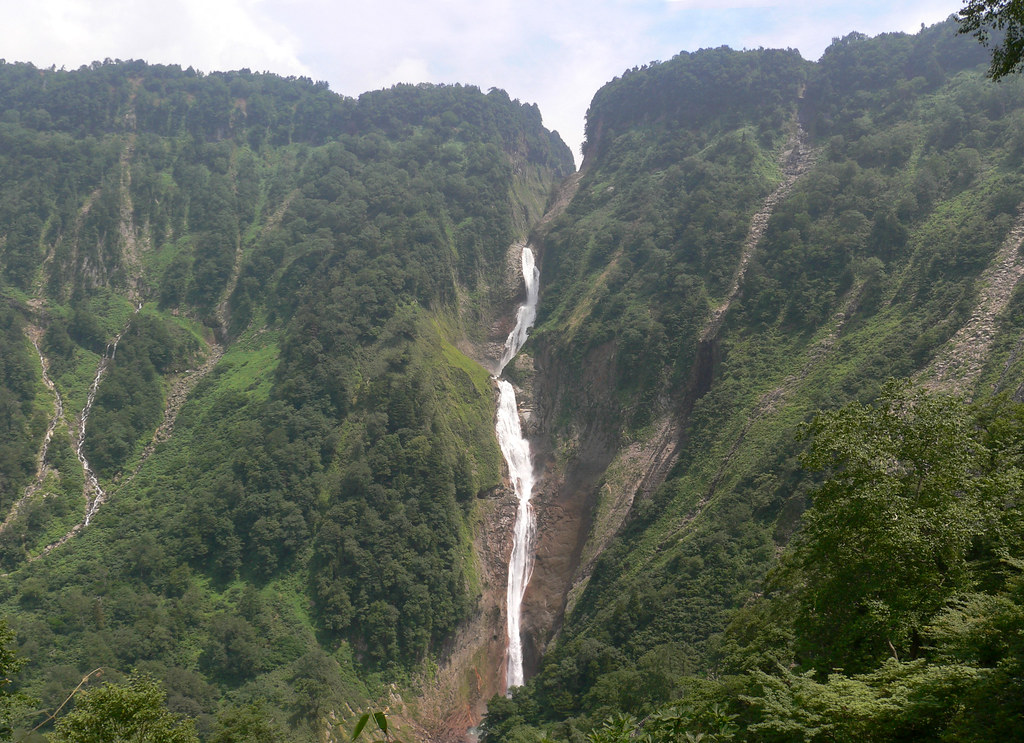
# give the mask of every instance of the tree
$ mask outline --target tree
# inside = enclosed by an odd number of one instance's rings
[[[960,26],[959,34],[973,34],[983,45],[989,46],[993,35],[1002,35],[993,51],[989,75],[992,79],[997,80],[1009,74],[1024,70],[1024,0],[969,0],[958,14]]]
[[[286,739],[286,734],[261,701],[242,707],[231,707],[219,715],[215,734],[211,739],[211,743],[276,743]]]
[[[809,428],[814,440],[803,462],[810,468],[826,471],[827,481],[817,490],[793,553],[799,596],[797,634],[811,663],[826,670],[838,666],[854,672],[871,667],[888,655],[914,658],[920,649],[920,631],[947,600],[969,584],[967,555],[972,539],[981,529],[986,478],[979,476],[988,458],[975,423],[960,400],[911,388],[907,383],[889,382],[873,407],[855,403],[818,416]]]
[[[24,665],[25,661],[17,656],[14,649],[14,632],[8,628],[5,620],[0,620],[0,739],[7,739],[11,732],[10,724],[13,706],[20,696],[10,691],[11,677]]]
[[[101,687],[85,692],[77,701],[75,709],[59,720],[50,739],[56,743],[198,743],[198,738],[193,721],[167,710],[165,706],[166,692],[156,680],[146,674],[132,674],[124,684],[104,683]]]

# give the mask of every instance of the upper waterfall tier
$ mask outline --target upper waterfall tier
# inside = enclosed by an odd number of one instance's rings
[[[540,276],[533,251],[526,245],[522,251],[521,257],[523,278],[527,293],[526,301],[518,308],[515,326],[505,342],[504,350],[495,376],[500,376],[505,366],[518,352],[526,342],[529,330],[533,325],[536,318],[539,292],[539,282]]]

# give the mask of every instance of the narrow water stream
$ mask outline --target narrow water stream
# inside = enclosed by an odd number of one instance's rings
[[[84,446],[87,421],[95,401],[101,379],[111,360],[115,358],[118,345],[123,334],[127,329],[127,325],[107,347],[97,367],[97,371],[87,397],[87,402],[79,417],[79,427],[76,454],[82,466],[86,481],[85,490],[87,505],[83,526],[88,526],[92,518],[106,499],[106,493],[102,488],[84,453]],[[141,310],[142,302],[138,303],[133,316]]]
[[[529,442],[523,436],[514,388],[509,382],[500,378],[503,369],[522,347],[536,318],[539,287],[539,270],[536,266],[533,251],[525,245],[522,251],[522,270],[527,293],[526,302],[519,307],[514,328],[508,337],[495,377],[500,394],[496,420],[497,438],[508,467],[510,478],[518,503],[508,575],[507,602],[507,631],[508,647],[506,663],[506,688],[524,684],[523,655],[520,626],[522,602],[533,566],[533,542],[535,523],[530,502],[534,483],[534,474]]]
[[[48,363],[41,350],[36,336],[31,333],[25,332],[39,357],[43,384],[54,396],[54,412],[49,421],[37,458],[37,465],[34,480],[26,486],[21,497],[13,504],[0,525],[0,532],[4,531],[17,517],[21,510],[43,484],[47,473],[47,454],[57,426],[64,417],[63,399],[48,373]]]
[[[98,365],[96,374],[89,390],[86,404],[79,417],[78,441],[76,447],[76,455],[82,467],[86,480],[85,488],[87,501],[84,525],[89,525],[91,519],[105,498],[105,492],[102,488],[84,453],[85,435],[88,418],[94,404],[100,381],[109,363],[111,346],[108,346]],[[112,345],[115,352],[119,336]]]
[[[54,395],[54,413],[49,422],[39,454],[37,472],[37,481],[42,481],[48,449],[57,426],[64,414],[63,401],[59,392],[48,374],[48,364],[35,338],[30,338],[40,361],[42,380],[47,389]]]

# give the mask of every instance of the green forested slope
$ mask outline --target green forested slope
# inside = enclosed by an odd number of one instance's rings
[[[138,668],[163,682],[171,709],[198,718],[200,736],[228,738],[252,701],[294,741],[335,734],[347,709],[422,668],[472,608],[478,592],[471,546],[479,494],[501,483],[500,455],[494,440],[492,394],[486,371],[454,348],[460,337],[481,333],[471,308],[497,305],[506,249],[540,217],[553,186],[573,168],[568,149],[541,125],[538,109],[473,87],[402,86],[346,100],[319,83],[243,72],[205,75],[178,68],[119,61],[68,72],[0,64],[0,289],[4,296],[0,381],[0,505],[12,513],[0,534],[2,608],[26,661],[19,687],[53,710],[87,671],[103,666],[108,680]],[[89,408],[81,451],[99,480],[90,488],[78,455],[79,414]],[[55,428],[41,467],[36,465],[49,421]],[[54,391],[47,388],[32,341],[38,342]],[[17,723],[31,727],[44,716],[27,709]]]
[[[657,740],[703,740],[1003,739],[1022,722],[1019,700],[1019,507],[1020,377],[1020,231],[1012,231],[1024,196],[1021,140],[1024,88],[1018,79],[995,85],[984,78],[985,54],[945,23],[918,33],[839,38],[815,65],[783,52],[708,50],[627,73],[597,93],[588,116],[588,159],[578,196],[543,239],[545,288],[533,349],[551,381],[538,404],[548,406],[553,468],[568,475],[589,450],[618,442],[593,490],[591,540],[605,539],[617,508],[637,495],[621,528],[595,562],[582,564],[564,623],[533,679],[510,700],[494,699],[485,726],[485,740],[535,740],[543,732],[560,739],[622,740],[647,733]],[[648,496],[642,480],[622,480],[634,442],[671,455],[669,476]],[[787,190],[781,168],[802,127],[811,162]],[[744,239],[761,217],[768,220],[744,270],[737,272]],[[890,376],[938,385],[932,394],[884,385]],[[878,406],[844,408],[806,429],[804,422],[846,403],[876,401]],[[956,333],[976,318],[978,334]],[[731,276],[740,280],[729,303]]]

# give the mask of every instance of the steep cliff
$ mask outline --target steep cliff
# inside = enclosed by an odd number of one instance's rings
[[[534,340],[535,434],[545,454],[538,564],[527,602],[536,674],[513,699],[495,702],[484,730],[489,740],[528,735],[531,724],[570,739],[617,712],[643,716],[674,698],[700,699],[701,679],[728,671],[729,622],[765,589],[765,575],[789,542],[821,477],[799,464],[809,440],[800,433],[815,414],[853,400],[872,400],[889,377],[906,377],[983,399],[995,392],[1015,393],[1019,374],[1019,212],[1022,201],[1019,124],[1024,98],[1019,80],[998,86],[984,79],[985,54],[946,22],[917,34],[852,35],[836,41],[817,64],[804,62],[794,52],[707,50],[627,72],[597,93],[588,115],[586,161],[577,196],[542,237],[544,287]],[[764,634],[747,652],[774,653]],[[893,657],[919,657],[913,647],[893,645]],[[757,720],[751,705],[733,710]]]

